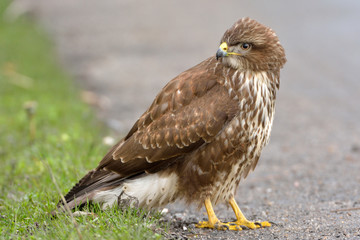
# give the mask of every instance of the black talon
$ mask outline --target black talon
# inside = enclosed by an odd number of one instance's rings
[[[244,230],[249,230],[251,228],[247,228],[249,227],[242,225],[238,225]]]
[[[263,227],[261,223],[257,222],[254,222],[254,224],[259,226],[260,228]]]

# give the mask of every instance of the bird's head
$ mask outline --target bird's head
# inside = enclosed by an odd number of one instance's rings
[[[242,18],[236,22],[233,26],[226,31],[222,37],[220,46],[215,57],[225,65],[234,69],[251,70],[279,70],[286,62],[285,52],[280,43],[278,38],[273,30],[249,18]]]

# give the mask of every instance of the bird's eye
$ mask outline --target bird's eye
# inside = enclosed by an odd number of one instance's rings
[[[241,45],[240,45],[243,50],[249,50],[250,49],[252,45],[248,43],[241,43]]]

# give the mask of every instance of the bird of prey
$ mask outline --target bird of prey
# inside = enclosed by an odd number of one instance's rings
[[[276,95],[279,85],[280,70],[286,62],[285,52],[273,30],[249,18],[242,18],[226,31],[221,39],[216,55],[209,58],[172,79],[158,94],[146,112],[139,118],[125,137],[109,150],[97,167],[83,177],[58,204],[57,211],[63,211],[65,205],[71,209],[89,202],[100,204],[104,209],[115,204],[127,203],[145,209],[157,208],[179,199],[183,199],[188,203],[204,204],[208,214],[208,221],[199,222],[196,226],[202,228],[240,230],[245,226],[252,229],[272,225],[268,222],[249,222],[242,213],[234,198],[238,184],[257,164],[263,147],[268,143],[273,121]],[[221,222],[216,216],[212,206],[223,202],[229,203],[234,211],[237,221],[228,223]]]

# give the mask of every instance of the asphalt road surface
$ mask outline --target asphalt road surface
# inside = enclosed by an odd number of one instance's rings
[[[360,239],[360,81],[359,77],[360,57],[360,2],[327,0],[317,1],[271,1],[235,0],[229,1],[187,0],[177,1],[155,0],[151,1],[115,0],[18,0],[27,7],[52,35],[61,61],[74,77],[81,88],[95,93],[101,99],[97,112],[99,117],[118,132],[120,138],[150,104],[157,93],[172,78],[208,57],[215,54],[224,31],[241,17],[249,16],[274,29],[278,35],[286,51],[288,61],[282,72],[275,119],[270,143],[266,148],[255,171],[240,184],[236,198],[245,215],[250,219],[271,221],[277,224],[270,228],[237,232],[228,232],[194,229],[191,223],[206,216],[204,210],[186,209],[180,204],[169,206],[168,221],[174,222],[170,237],[183,237],[208,239]],[[219,205],[215,210],[222,219],[231,220],[233,216],[231,209]]]

